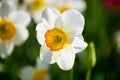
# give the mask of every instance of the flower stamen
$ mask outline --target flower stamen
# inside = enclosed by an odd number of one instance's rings
[[[71,8],[67,6],[61,6],[60,8],[59,6],[59,11],[62,13],[67,10]]]
[[[60,29],[55,28],[51,30],[48,30],[45,35],[45,40],[46,44],[52,51],[56,51],[62,49],[68,41],[68,37],[67,37],[66,33],[65,33]]]
[[[42,69],[36,69],[34,72],[32,79],[33,80],[46,80],[47,75],[47,71],[46,71]]]
[[[14,36],[16,32],[16,30],[14,25],[11,21],[6,19],[7,20],[0,20],[0,39],[3,40],[9,40],[14,37]]]
[[[45,0],[32,0],[32,9],[34,10],[38,10],[42,9],[45,5]]]

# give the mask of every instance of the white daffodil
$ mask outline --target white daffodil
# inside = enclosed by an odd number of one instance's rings
[[[19,75],[21,79],[22,80],[49,80],[48,69],[49,69],[49,65],[40,60],[40,57],[39,59],[38,57],[37,61],[36,65],[37,63],[36,67],[28,66],[22,68]]]
[[[37,23],[41,21],[40,14],[41,16],[41,12],[45,6],[52,5],[53,5],[53,3],[57,0],[24,0],[24,2],[22,6],[20,7],[24,10],[25,10],[29,11],[34,21]]]
[[[13,3],[10,1],[2,1],[1,3],[0,1],[1,6],[0,4],[0,57],[4,58],[11,54],[15,45],[19,45],[21,44],[28,38],[29,34],[27,28],[26,28],[30,22],[31,18],[30,20],[30,15],[27,13],[23,11],[16,11],[16,9],[14,3]]]
[[[73,66],[75,58],[76,53],[80,52],[86,48],[88,43],[84,42],[83,36],[82,38],[82,34],[84,27],[84,18],[80,12],[72,9],[66,11],[61,14],[60,13],[59,11],[53,8],[50,8],[48,7],[44,9],[41,16],[42,20],[37,26],[36,28],[37,34],[37,39],[40,44],[41,44],[40,55],[41,60],[45,61],[46,62],[51,64],[56,62],[61,69],[64,70],[70,70]]]

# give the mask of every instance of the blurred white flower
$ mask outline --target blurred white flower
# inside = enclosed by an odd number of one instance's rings
[[[81,11],[79,12],[84,12],[86,9],[86,2],[83,0],[25,0],[24,3],[23,7],[21,7],[25,10],[29,11],[31,13],[32,17],[36,23],[39,23],[41,20],[41,16],[40,18],[42,10],[47,6],[53,7],[56,8],[61,12],[62,12],[68,9],[75,9]]]
[[[81,13],[75,10],[71,9],[66,11],[61,14],[60,13],[59,11],[53,8],[50,8],[48,7],[44,9],[41,16],[42,20],[37,26],[36,28],[37,34],[37,39],[40,44],[41,44],[40,55],[41,60],[45,61],[46,62],[51,64],[56,62],[61,69],[64,70],[70,70],[73,66],[75,58],[76,53],[80,52],[86,48],[88,43],[84,42],[83,36],[82,38],[82,34],[84,27],[84,18]]]
[[[41,16],[40,18],[41,12],[43,9],[45,7],[49,5],[51,5],[56,1],[54,0],[24,0],[24,3],[21,7],[21,9],[29,11],[34,21],[37,23],[41,21]]]
[[[27,12],[21,11],[16,11],[16,6],[11,1],[5,0],[7,1],[1,1],[0,4],[0,57],[4,58],[11,54],[13,50],[14,46],[14,45],[18,45],[22,44],[26,39],[27,41],[27,39],[29,35],[27,28],[28,24],[29,24],[31,19],[30,20],[30,16]]]
[[[37,59],[36,67],[28,66],[23,67],[20,72],[19,77],[20,75],[21,80],[49,80],[48,69],[49,69],[49,65],[40,60],[40,58]]]

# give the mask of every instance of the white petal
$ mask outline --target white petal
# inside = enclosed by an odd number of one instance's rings
[[[56,4],[57,0],[45,0],[47,5],[50,6],[48,5],[53,6]]]
[[[61,17],[64,23],[64,27],[67,32],[74,32],[78,34],[81,34],[83,32],[84,26],[84,22],[85,24],[84,18],[81,13],[75,10],[71,10],[73,9],[69,10],[68,10],[64,12],[63,13]]]
[[[66,3],[71,0],[59,0],[59,3],[58,1],[54,2],[57,4],[54,5],[58,8],[64,5],[64,6],[68,4]]]
[[[41,13],[42,15],[41,9],[40,11],[36,11],[32,13],[33,20],[37,23],[39,23],[41,20]]]
[[[80,12],[84,12],[86,10],[86,6],[87,6],[85,1],[83,0],[71,0],[73,1],[68,1],[67,3],[68,7],[69,5],[71,9],[72,8],[80,11]]]
[[[20,72],[19,77],[20,75],[21,80],[32,80],[32,77],[35,69],[31,66],[25,66],[27,67],[23,67]]]
[[[29,35],[29,33],[27,29],[22,27],[20,27],[22,28],[18,27],[17,26],[16,31],[17,29],[16,34],[14,38],[14,41],[15,45],[20,45],[28,39]]]
[[[62,50],[58,51],[53,51],[53,55],[55,62],[62,56]]]
[[[76,53],[77,53],[82,51],[86,48],[88,44],[85,42],[84,43],[83,37],[80,37],[83,35],[75,37],[71,45],[73,46],[75,54]]]
[[[45,32],[45,31],[42,24],[38,24],[37,26],[38,28],[38,26],[41,27],[41,32],[37,32],[37,39],[39,43],[39,44],[43,45],[45,41],[45,36],[44,38]],[[43,29],[42,30],[42,28],[43,28]]]
[[[64,23],[61,17],[58,17],[55,22],[55,27],[63,27]]]
[[[45,41],[45,37],[44,36],[46,32],[49,28],[49,26],[46,21],[46,20],[43,19],[41,23],[38,24],[36,28],[37,34],[37,39],[40,44],[43,45]]]
[[[43,10],[41,18],[45,18],[46,22],[47,21],[51,28],[53,28],[55,23],[56,18],[61,14],[57,11],[59,10],[55,10],[57,9],[46,7],[48,8],[46,8]]]
[[[0,45],[0,55],[2,58],[6,58],[8,56],[12,53],[14,47],[14,43],[12,41],[8,41],[2,42],[1,40]]]
[[[58,61],[56,61],[59,67],[63,70],[70,70],[73,66],[75,58],[75,54],[72,48],[70,46],[66,48],[61,51],[61,55],[62,53],[61,57],[58,57],[60,58],[56,60]]]
[[[80,34],[74,36],[79,37],[79,39],[83,40],[84,42],[84,39],[82,35]]]
[[[55,63],[53,55],[53,53],[46,45],[42,45],[40,51],[40,59],[47,63],[51,64]]]
[[[3,1],[1,2],[0,11],[0,16],[4,17],[5,19],[8,15],[8,14],[16,10],[16,6],[15,6],[14,2],[10,1]]]
[[[27,12],[23,11],[18,11],[11,13],[9,16],[10,20],[14,23],[16,27],[27,27],[29,24],[31,20],[30,16]]]
[[[36,67],[36,68],[45,69],[43,70],[48,70],[50,66],[48,63],[46,63],[39,58],[37,58]]]

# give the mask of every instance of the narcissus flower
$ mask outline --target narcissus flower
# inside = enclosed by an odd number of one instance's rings
[[[72,9],[66,11],[61,14],[60,13],[59,11],[53,8],[50,8],[48,7],[44,9],[41,16],[42,21],[38,24],[36,28],[37,34],[37,39],[40,44],[41,44],[40,55],[41,60],[42,60],[48,63],[52,64],[56,62],[61,69],[64,70],[70,70],[73,66],[75,58],[76,53],[78,53],[85,49],[87,47],[87,43],[85,42],[84,41],[83,36],[82,38],[82,34],[84,27],[84,18],[80,12]]]
[[[21,79],[22,80],[49,80],[49,74],[48,73],[49,65],[45,63],[38,58],[37,60],[36,67],[30,66],[26,66],[22,68],[19,75]]]
[[[42,10],[43,10],[43,8],[49,5],[51,5],[56,1],[54,0],[24,0],[24,3],[22,7],[23,9],[29,11],[30,12],[33,19],[36,23],[40,22],[41,20],[40,16],[38,15],[40,15]]]
[[[41,9],[45,6],[46,3],[45,0],[26,0],[24,1],[26,5],[29,9],[31,11],[37,11]]]
[[[0,4],[0,57],[4,58],[12,53],[13,49],[15,45],[19,45],[23,43],[28,37],[29,36],[27,28],[26,28],[30,21],[30,17],[28,13],[21,11],[16,11],[15,8],[16,6],[10,1],[2,1],[1,3],[0,1],[1,6]]]

